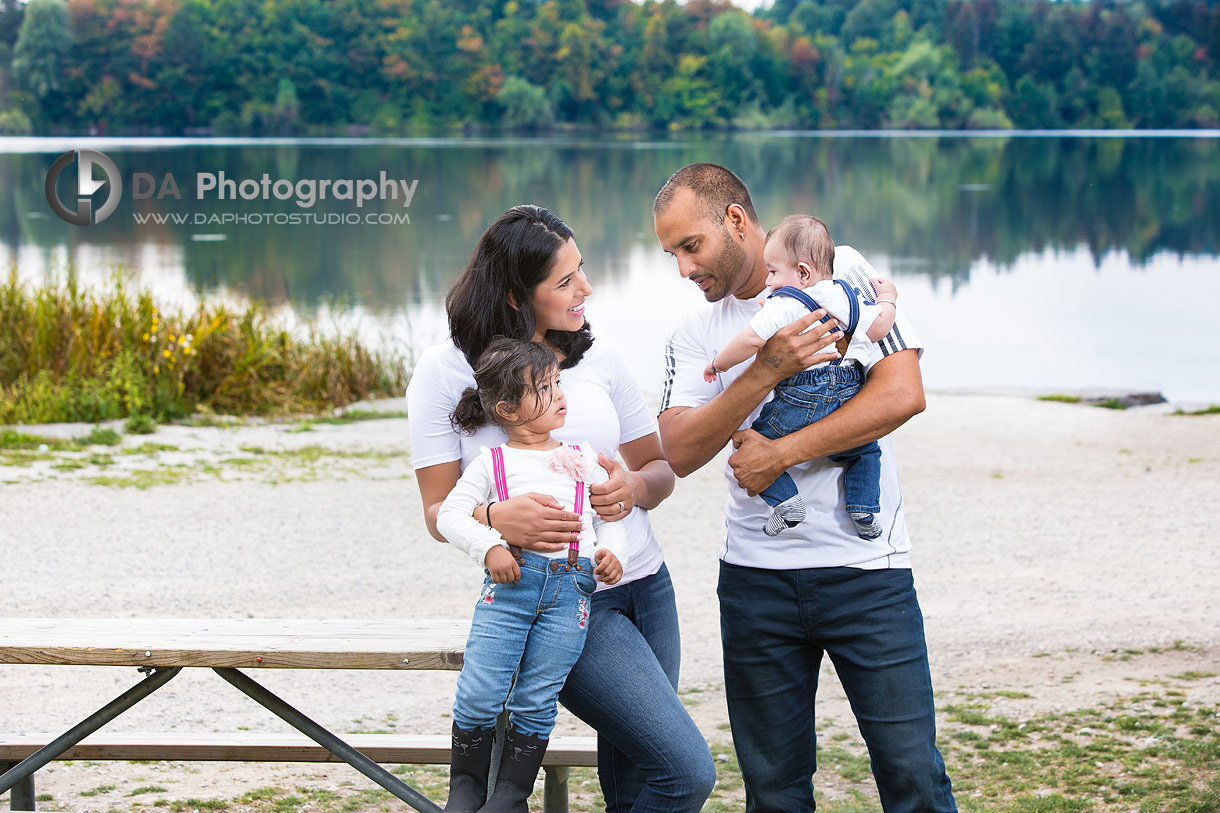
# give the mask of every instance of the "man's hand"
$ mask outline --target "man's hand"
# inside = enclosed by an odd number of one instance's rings
[[[785,470],[773,448],[773,442],[753,429],[746,429],[733,433],[732,440],[736,451],[729,457],[728,461],[739,484],[751,497],[755,496],[774,482]]]
[[[491,548],[485,556],[484,564],[488,570],[492,580],[495,584],[515,583],[520,581],[520,569],[515,559],[507,548],[497,544]]]
[[[824,323],[818,321],[827,315],[825,309],[819,309],[795,321],[776,332],[763,346],[758,353],[754,364],[769,368],[771,378],[777,383],[817,363],[828,362],[838,358],[839,354],[834,347],[834,342],[843,334],[836,330],[839,326],[837,320],[831,319]]]
[[[601,581],[609,585],[613,585],[621,579],[623,568],[617,556],[607,549],[600,549],[595,555],[597,564],[594,570],[595,576]]]

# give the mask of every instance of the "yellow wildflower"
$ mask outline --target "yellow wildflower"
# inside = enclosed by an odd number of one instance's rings
[[[171,354],[170,350],[167,349],[163,351],[163,355],[166,359],[171,358]]]

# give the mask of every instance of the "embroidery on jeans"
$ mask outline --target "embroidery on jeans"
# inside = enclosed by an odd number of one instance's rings
[[[578,605],[579,626],[581,629],[585,629],[589,618],[588,601],[587,599],[581,598]]]
[[[492,603],[494,599],[495,586],[494,583],[490,583],[484,586],[480,599],[480,603]]]

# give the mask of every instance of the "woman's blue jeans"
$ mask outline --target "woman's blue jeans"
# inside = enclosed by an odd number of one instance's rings
[[[673,586],[665,565],[656,574],[594,595],[587,643],[559,696],[564,706],[599,732],[598,772],[608,813],[683,813],[699,811],[715,784],[715,768],[708,746],[676,694],[680,657],[680,639]]]
[[[511,727],[524,734],[549,739],[556,716],[556,698],[585,642],[592,594],[597,585],[589,558],[579,558],[582,570],[568,569],[566,560],[551,559],[525,550],[518,561],[522,577],[518,583],[494,584],[487,576],[473,618],[453,708],[453,720],[465,730],[492,728],[501,709],[508,709]]]
[[[922,619],[909,569],[867,570],[848,568],[765,570],[721,563],[719,586],[726,693],[733,738],[746,789],[747,813],[805,813],[815,809],[811,776],[816,769],[815,696],[823,652],[829,655],[849,700],[868,750],[882,805],[887,812],[932,813],[956,810],[949,779],[935,741],[934,705]]]

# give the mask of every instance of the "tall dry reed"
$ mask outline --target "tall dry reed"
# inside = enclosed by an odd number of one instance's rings
[[[165,420],[188,415],[202,405],[228,415],[314,412],[371,397],[402,395],[407,378],[404,362],[397,355],[369,351],[352,335],[327,335],[310,326],[301,337],[273,324],[264,307],[254,303],[240,312],[222,304],[202,304],[192,312],[160,309],[147,291],[130,291],[120,276],[100,292],[83,289],[71,276],[66,283],[34,288],[19,283],[14,270],[0,287],[0,424],[103,420],[145,414]]]

